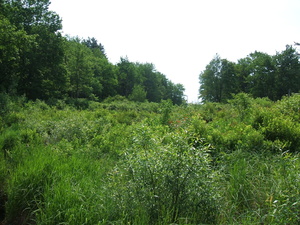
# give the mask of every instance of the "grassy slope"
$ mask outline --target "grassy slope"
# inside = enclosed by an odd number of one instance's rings
[[[159,104],[118,101],[103,103],[92,102],[78,105],[86,109],[81,110],[70,107],[63,102],[57,102],[55,106],[49,106],[40,101],[25,103],[21,100],[12,100],[5,96],[0,96],[4,106],[1,112],[0,126],[0,197],[5,203],[5,219],[2,224],[168,224],[172,223],[185,224],[296,224],[300,222],[300,179],[299,175],[300,167],[299,157],[300,143],[300,95],[295,95],[275,103],[262,99],[255,100],[241,93],[227,104],[213,104],[180,106],[171,106],[168,101]],[[4,207],[0,205],[0,219],[4,219],[3,211]]]

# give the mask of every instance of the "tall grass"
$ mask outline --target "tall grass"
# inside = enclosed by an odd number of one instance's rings
[[[73,107],[61,101],[50,106],[41,101],[29,102],[22,100],[15,101],[8,96],[0,96],[5,105],[5,109],[1,111],[0,148],[0,219],[3,224],[186,224],[300,224],[300,168],[298,140],[300,134],[298,113],[299,97],[294,96],[275,103],[262,99],[253,99],[248,96],[237,96],[228,104],[218,104],[173,106],[166,102],[158,104],[111,100],[103,103],[82,101]]]
[[[221,223],[238,224],[297,224],[299,221],[299,202],[300,198],[299,191],[299,155],[292,156],[288,154],[278,155],[269,155],[257,153],[251,153],[242,151],[238,151],[226,156],[226,169],[222,172],[227,175],[222,182],[223,193],[226,193],[223,200],[224,204],[222,208],[221,219]]]

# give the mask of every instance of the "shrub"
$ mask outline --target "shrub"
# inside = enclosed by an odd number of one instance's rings
[[[138,114],[135,110],[132,110],[128,111],[124,111],[120,112],[115,115],[115,118],[118,123],[122,123],[124,124],[131,125],[139,115]]]
[[[14,149],[15,148],[20,145],[21,139],[18,131],[11,128],[12,129],[7,129],[0,137],[0,150],[1,148],[3,155],[4,153],[4,158],[10,158],[11,156],[11,154]]]
[[[288,150],[294,152],[299,151],[300,139],[300,124],[292,121],[290,117],[284,116],[275,112],[271,113],[269,110],[257,116],[255,122],[255,127],[261,131],[265,138],[265,139],[270,141],[275,142],[279,141],[284,144],[283,146],[283,150]]]
[[[23,114],[19,112],[12,112],[8,114],[4,117],[5,122],[7,126],[12,126],[12,125],[20,123],[24,121],[25,119],[25,118],[24,114]]]
[[[117,101],[123,102],[126,101],[124,102],[128,101],[126,98],[126,97],[119,95],[117,95],[112,97],[110,96],[108,97],[102,102],[107,103],[111,103]]]
[[[165,125],[169,125],[170,118],[170,114],[172,110],[173,106],[172,101],[170,100],[162,100],[161,103],[161,124]]]
[[[248,94],[244,93],[238,93],[240,94],[233,95],[233,99],[228,101],[230,102],[229,103],[237,110],[242,121],[251,113],[252,108],[253,100]]]
[[[145,126],[138,129],[134,132],[132,145],[125,154],[124,164],[125,174],[119,174],[125,178],[124,183],[126,187],[120,195],[121,206],[128,216],[128,222],[134,221],[139,217],[147,218],[147,223],[153,223],[153,224],[177,222],[183,217],[190,223],[215,223],[215,217],[217,213],[217,208],[214,201],[213,191],[214,185],[214,174],[210,167],[210,161],[207,149],[203,146],[195,148],[188,143],[188,137],[183,133],[172,133],[159,138],[148,128]]]
[[[10,108],[10,104],[11,104],[9,95],[2,93],[0,93],[0,115],[5,115],[8,111],[9,113]]]
[[[277,109],[285,116],[291,117],[290,118],[294,121],[300,123],[300,94],[293,94],[292,96],[288,97],[283,97],[283,99],[276,104],[275,107]]]
[[[145,88],[141,85],[134,85],[132,92],[128,97],[129,100],[134,101],[140,102],[144,102],[146,101],[146,97],[147,93],[144,89]]]

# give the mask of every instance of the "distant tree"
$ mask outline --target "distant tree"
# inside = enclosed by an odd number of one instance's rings
[[[132,92],[133,88],[135,84],[140,84],[140,82],[138,82],[138,73],[137,68],[134,63],[130,62],[127,57],[125,58],[121,58],[119,63],[117,64],[118,70],[118,94],[120,94],[122,96],[128,97]]]
[[[291,46],[287,45],[285,50],[273,56],[268,55],[268,54],[256,51],[250,54],[245,58],[238,60],[237,65],[227,60],[221,59],[218,55],[207,65],[205,70],[199,75],[200,85],[201,85],[199,90],[200,96],[203,102],[221,102],[231,98],[232,94],[236,94],[240,92],[247,93],[254,97],[267,97],[272,100],[278,100],[283,96],[300,91],[300,67],[299,56],[295,49]]]
[[[94,93],[100,98],[98,99],[102,100],[110,96],[114,96],[117,95],[118,82],[117,73],[117,66],[114,65],[109,62],[106,58],[101,58],[97,57],[93,59],[95,60],[93,70],[95,79],[101,84],[102,88],[101,93]]]
[[[232,93],[237,93],[239,89],[238,84],[238,78],[235,72],[235,64],[225,59],[221,59],[219,55],[216,55],[211,62],[207,65],[205,70],[201,73],[199,77],[200,83],[200,90],[199,88],[200,97],[203,102],[223,102],[230,98]]]
[[[251,71],[251,61],[250,57],[246,57],[246,58],[239,59],[236,65],[235,64],[235,69],[237,77],[238,87],[239,87],[238,92],[249,93],[250,93],[249,88],[249,82],[248,84],[250,73],[251,75],[250,69]]]
[[[171,88],[171,96],[170,100],[171,99],[173,103],[174,104],[180,105],[184,103],[184,93],[185,89],[183,85],[181,84],[171,84],[173,83],[170,84]]]
[[[144,89],[145,88],[141,85],[135,85],[132,92],[128,97],[129,100],[140,102],[144,102],[146,101],[146,97],[147,93]]]
[[[159,94],[160,97],[160,102],[161,100],[161,99],[166,100],[171,98],[171,94],[169,93],[168,92],[168,87],[170,83],[173,83],[167,79],[165,75],[157,71],[156,73],[156,77],[158,81],[158,90],[157,90]]]
[[[199,93],[201,98],[203,102],[220,102],[221,100],[221,59],[219,55],[216,55],[210,62],[206,67],[204,71],[199,75],[200,85]]]
[[[274,56],[276,68],[276,86],[275,84],[276,92],[276,99],[280,99],[282,96],[287,95],[291,95],[291,93],[299,92],[300,90],[300,68],[299,57],[297,52],[296,49],[291,46],[287,45],[285,50],[280,53],[278,53]]]
[[[93,92],[92,84],[94,80],[93,67],[93,54],[90,49],[81,43],[79,39],[74,38],[67,41],[65,61],[66,64],[70,82],[69,92],[71,97],[78,98],[86,98],[90,97]]]
[[[4,1],[6,0],[0,0],[0,15],[5,16],[3,15],[7,15],[6,10],[6,5]]]
[[[248,57],[249,64],[248,66],[248,70],[249,74],[247,77],[248,88],[250,95],[251,93],[253,97],[267,97],[273,100],[275,99],[275,67],[274,62],[271,56],[265,53],[259,52],[255,51],[257,52],[251,53]]]
[[[239,84],[239,80],[235,70],[235,63],[231,62],[226,59],[222,59],[221,64],[221,83],[220,87],[221,89],[221,93],[220,98],[221,96],[221,101],[226,101],[231,98],[232,98],[232,94],[234,94],[238,93],[240,89]]]
[[[19,83],[20,77],[21,76],[20,71],[21,55],[30,50],[30,46],[34,44],[34,37],[26,34],[25,30],[18,30],[15,26],[11,24],[7,18],[0,14],[0,69],[1,73],[0,80],[0,92],[4,92],[12,94],[16,94]]]
[[[50,2],[49,0],[25,0],[21,1],[17,0],[5,0],[6,9],[5,12],[7,17],[11,24],[15,26],[19,30],[24,30],[27,35],[31,35],[35,37],[35,43],[29,51],[22,51],[20,55],[19,71],[20,77],[18,88],[18,93],[23,94],[32,99],[39,98],[46,99],[52,97],[61,97],[66,90],[66,85],[67,79],[63,62],[64,53],[63,50],[63,38],[58,31],[62,28],[61,21],[58,15],[48,10]]]
[[[82,41],[82,43],[86,45],[87,47],[91,49],[96,56],[101,57],[107,58],[104,47],[101,43],[97,43],[99,42],[94,38],[90,38],[89,36],[89,38]]]
[[[138,70],[141,77],[142,77],[143,85],[145,88],[146,93],[147,91],[147,99],[151,102],[160,102],[160,101],[162,98],[161,94],[159,91],[159,89],[160,85],[158,76],[156,71],[154,65],[149,63],[144,63],[146,64],[138,64]]]

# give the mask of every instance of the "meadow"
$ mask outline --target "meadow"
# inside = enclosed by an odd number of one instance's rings
[[[236,95],[225,104],[217,103],[174,105],[169,101],[158,103],[140,103],[129,101],[122,97],[109,98],[100,103],[81,99],[76,100],[29,101],[21,97],[15,98],[4,94],[0,96],[0,196],[0,224],[76,225],[81,224],[146,224],[300,224],[300,94],[295,94],[275,102],[262,98],[253,99],[249,95],[241,93]]]

